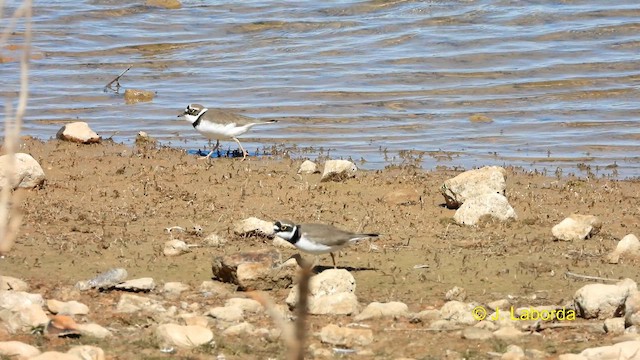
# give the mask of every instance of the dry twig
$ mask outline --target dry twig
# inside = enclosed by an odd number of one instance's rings
[[[568,272],[565,272],[565,276],[570,277],[586,280],[604,281],[613,282],[617,282],[621,280],[615,279],[593,276],[578,274],[570,272],[566,271]]]
[[[109,90],[111,90],[117,93],[118,93],[121,86],[119,82],[119,79],[127,72],[131,69],[131,66],[130,66],[122,72],[111,81],[107,84],[105,85],[104,90],[106,92]],[[115,82],[115,88],[111,87]]]
[[[29,62],[31,55],[31,25],[32,5],[30,0],[26,0],[14,13],[11,21],[3,31],[0,37],[0,48],[4,48],[10,34],[14,32],[19,20],[24,19],[24,33],[22,51],[20,59],[20,89],[18,97],[18,105],[14,113],[11,101],[7,101],[5,116],[5,125],[4,150],[9,157],[8,163],[4,170],[7,182],[0,192],[0,256],[10,251],[16,239],[21,221],[21,217],[18,210],[19,202],[13,191],[12,187],[15,180],[15,154],[28,99],[28,80]],[[3,0],[0,4],[0,13],[4,6]]]

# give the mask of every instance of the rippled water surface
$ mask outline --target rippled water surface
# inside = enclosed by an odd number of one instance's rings
[[[470,167],[491,164],[503,164],[584,174],[586,168],[595,173],[640,177],[640,89],[640,6],[636,0],[502,1],[498,0],[436,1],[183,1],[181,9],[164,9],[121,1],[34,1],[34,57],[31,75],[31,95],[24,133],[46,139],[52,137],[64,121],[81,119],[103,136],[130,143],[141,129],[165,144],[193,149],[204,148],[206,141],[187,123],[175,117],[190,102],[231,109],[258,118],[277,118],[279,123],[258,128],[240,138],[247,149],[283,144],[308,149],[312,158],[319,154],[362,160],[364,168],[377,168],[402,161],[399,152],[413,149],[426,169],[440,165]],[[133,66],[121,81],[122,87],[157,91],[155,99],[149,103],[125,105],[122,95],[102,92],[104,85],[129,66]],[[6,97],[18,90],[17,62],[3,62],[0,92]],[[4,22],[17,1],[8,1]],[[480,114],[493,122],[474,121]],[[16,34],[9,41],[21,41]]]

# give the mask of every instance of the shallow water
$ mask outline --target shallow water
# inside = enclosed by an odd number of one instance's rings
[[[121,1],[35,1],[31,95],[24,134],[47,139],[54,135],[63,122],[82,119],[103,136],[130,143],[141,129],[165,144],[193,149],[204,148],[206,141],[186,122],[177,120],[175,115],[191,102],[236,110],[246,115],[281,120],[276,124],[257,128],[240,139],[248,150],[282,144],[308,150],[305,156],[326,155],[361,160],[364,168],[378,168],[403,161],[400,151],[417,150],[411,157],[424,167],[447,166],[515,165],[526,168],[584,175],[588,172],[632,177],[640,176],[640,130],[637,123],[640,113],[640,8],[635,0],[620,0],[613,3],[595,0],[535,1],[344,1],[316,2],[252,1],[233,3],[222,1],[183,1],[181,9],[173,10],[134,5]],[[104,85],[129,66],[133,67],[121,80],[122,87],[157,91],[154,102],[125,106],[122,95],[103,91]],[[17,91],[18,63],[9,61],[2,64],[0,94],[9,99]],[[2,27],[18,1],[7,1]],[[488,116],[493,122],[472,122],[471,115]],[[14,43],[22,40],[16,34],[9,40]],[[236,146],[232,141],[223,143],[224,148]]]

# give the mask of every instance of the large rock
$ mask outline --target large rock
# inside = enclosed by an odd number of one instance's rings
[[[13,189],[20,188],[33,188],[42,184],[46,178],[43,170],[39,163],[30,155],[25,153],[16,153],[15,157],[13,177],[7,175],[5,171],[9,166],[11,159],[10,155],[4,155],[0,156],[0,189],[9,186]]]
[[[373,341],[373,331],[370,329],[361,329],[342,327],[333,324],[329,324],[321,329],[320,335],[322,342],[337,346],[341,346],[350,348],[356,346],[365,346],[370,345]]]
[[[310,279],[309,287],[308,308],[309,313],[318,315],[322,314],[341,315],[349,315],[358,312],[358,302],[355,293],[356,284],[354,278],[347,270],[341,269],[326,270]],[[295,307],[298,301],[298,287],[296,284],[287,297],[286,302],[291,308]]]
[[[27,283],[20,279],[8,276],[0,276],[0,290],[11,290],[21,292],[27,291],[29,289],[29,285]]]
[[[627,298],[625,302],[625,312],[624,317],[626,327],[635,326],[640,326],[640,292],[632,292]]]
[[[408,306],[401,302],[390,302],[386,303],[372,302],[359,314],[354,318],[355,321],[359,321],[378,318],[387,317],[397,318],[402,317],[406,317],[409,315]]]
[[[147,311],[158,312],[162,312],[166,311],[161,302],[150,298],[131,294],[122,294],[116,306],[115,312],[120,313],[132,313],[144,310]]]
[[[638,359],[640,352],[640,341],[625,341],[609,346],[605,346],[585,349],[578,355],[582,357],[576,357],[561,355],[559,359],[567,359],[602,360]]]
[[[57,132],[57,138],[67,141],[87,144],[92,143],[96,143],[100,142],[101,138],[98,134],[93,131],[86,122],[75,122],[73,123],[66,124]]]
[[[79,290],[84,291],[93,288],[103,289],[107,289],[112,287],[122,282],[127,278],[128,274],[125,268],[112,268],[99,274],[95,277],[89,280],[85,280],[77,282],[74,287]]]
[[[277,250],[273,249],[266,249],[239,253],[214,258],[212,268],[213,278],[225,282],[237,284],[241,290],[269,290],[289,287],[292,283],[297,270],[297,265],[294,263],[281,264],[281,256]]]
[[[327,160],[324,166],[324,170],[321,178],[321,182],[328,181],[342,181],[349,178],[355,177],[357,170],[357,166],[353,162],[345,160]]]
[[[609,263],[616,264],[619,262],[621,256],[633,256],[637,257],[640,256],[640,240],[633,234],[628,234],[619,241],[617,245],[615,250],[610,254],[608,256]]]
[[[459,324],[468,325],[474,325],[479,321],[473,317],[475,305],[470,303],[469,304],[453,300],[455,301],[450,301],[444,304],[440,310],[441,315],[443,320],[445,320]]]
[[[596,216],[590,215],[572,214],[556,225],[552,229],[552,233],[555,238],[559,240],[569,241],[578,240],[582,240],[598,233],[602,225],[600,221]]]
[[[0,323],[11,333],[30,331],[34,327],[47,323],[49,319],[42,308],[43,300],[41,294],[32,294],[24,292],[12,291],[0,291]]]
[[[464,172],[453,178],[445,181],[440,190],[446,201],[447,207],[454,209],[459,207],[468,200],[475,197],[486,194],[496,194],[505,195],[506,185],[506,172],[504,168],[495,166],[491,166]]]
[[[75,301],[64,302],[52,299],[46,301],[47,308],[50,312],[54,314],[77,315],[86,315],[90,312],[88,306],[79,302]]]
[[[87,345],[80,345],[70,348],[67,352],[67,354],[74,355],[79,359],[86,360],[105,360],[105,355],[104,351],[100,348],[95,346]]]
[[[462,206],[458,209],[454,215],[454,219],[458,224],[469,225],[475,225],[484,216],[489,216],[504,221],[511,219],[516,219],[517,215],[515,211],[511,206],[505,196],[495,193],[487,193],[470,199],[466,200]]]
[[[175,346],[183,348],[193,348],[210,343],[213,339],[213,334],[211,330],[205,327],[197,326],[184,326],[176,324],[162,324],[157,327],[155,332],[158,340],[163,346]]]
[[[637,292],[637,285],[632,279],[625,279],[615,284],[588,284],[577,290],[573,298],[575,310],[580,317],[587,319],[604,319],[622,316],[627,298],[630,295]]]
[[[31,345],[26,344],[18,341],[4,341],[0,343],[0,358],[21,359],[25,359],[37,356],[41,353],[38,349]]]
[[[317,173],[319,172],[317,164],[309,160],[305,160],[300,166],[299,171],[298,169],[298,174],[308,174]]]
[[[274,232],[274,226],[273,222],[262,220],[255,217],[250,217],[239,222],[235,225],[234,229],[234,233],[241,236],[246,236],[256,234],[262,236],[271,236]]]

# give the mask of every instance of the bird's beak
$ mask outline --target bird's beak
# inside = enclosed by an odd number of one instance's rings
[[[177,115],[178,118],[183,117],[184,117],[185,113],[186,112],[183,112]]]

